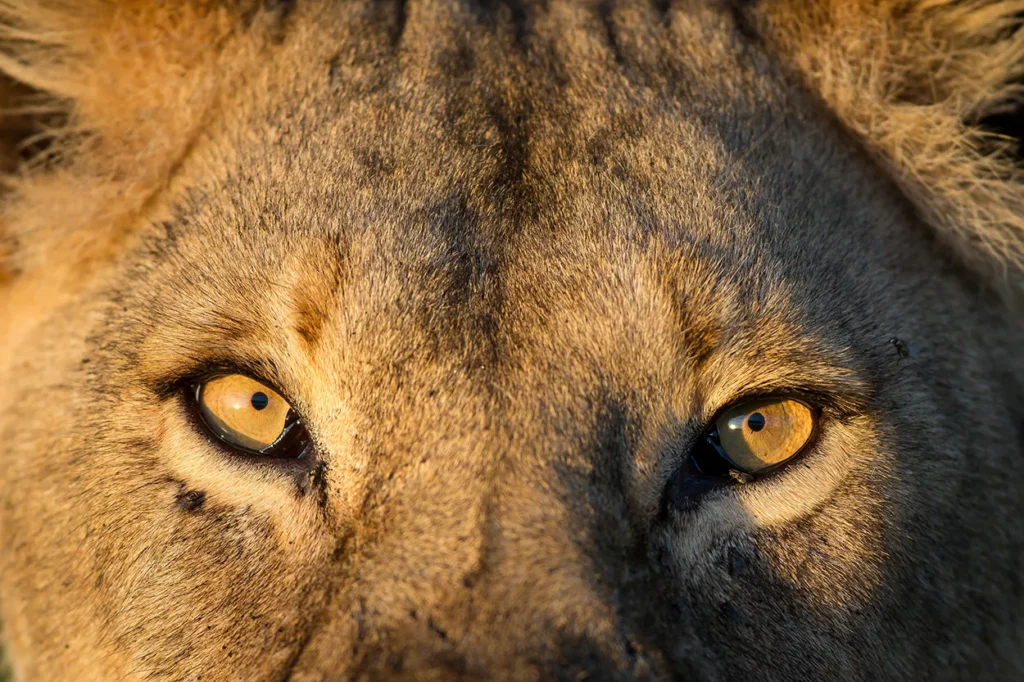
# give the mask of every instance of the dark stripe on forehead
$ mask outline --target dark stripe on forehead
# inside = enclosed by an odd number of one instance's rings
[[[386,279],[391,292],[402,291],[402,313],[410,312],[419,329],[474,363],[494,354],[509,304],[504,287],[525,288],[522,280],[504,281],[527,241],[530,260],[548,260],[545,254],[572,251],[572,259],[598,279],[609,276],[609,264],[625,245],[643,246],[655,236],[682,229],[693,211],[664,201],[663,196],[689,196],[692,184],[677,178],[696,177],[686,159],[703,151],[671,124],[685,110],[702,106],[659,79],[625,77],[605,48],[617,46],[633,71],[644,74],[662,65],[670,41],[664,2],[623,9],[617,1],[580,5],[537,2],[453,2],[409,0],[409,4],[375,3],[345,10],[366,38],[354,35],[331,64],[339,91],[328,96],[361,104],[346,135],[325,138],[325,147],[342,146],[344,162],[354,170],[340,183],[357,181],[374,193],[357,225],[381,236],[379,271],[408,274]],[[700,312],[683,321],[696,358],[706,358],[717,342],[716,320]],[[295,328],[309,346],[317,345],[322,310],[297,302]],[[584,255],[576,246],[581,239],[604,245]],[[509,49],[510,25],[524,49]],[[350,192],[341,201],[349,208],[360,201]],[[371,42],[373,57],[353,48]],[[520,290],[511,305],[523,306]],[[339,180],[348,167],[335,165]],[[397,53],[384,43],[401,42]],[[691,80],[697,81],[701,68],[694,67]]]
[[[441,266],[449,276],[446,283],[445,299],[451,307],[456,307],[467,300],[486,267],[486,255],[481,251],[479,215],[468,207],[466,193],[460,190],[455,190],[426,208],[428,226],[439,240],[444,262]]]
[[[503,263],[505,256],[505,240],[496,234],[500,229],[492,216],[488,216],[476,208],[481,197],[472,198],[464,189],[456,189],[427,207],[425,216],[431,235],[436,241],[439,277],[435,280],[440,289],[440,303],[423,319],[433,326],[432,334],[447,340],[443,345],[448,346],[464,359],[469,369],[476,371],[493,368],[498,356],[496,332],[503,305]]]
[[[610,0],[603,0],[598,6],[597,11],[604,29],[606,40],[614,58],[615,63],[621,66],[627,61],[619,44],[618,31],[613,14],[614,8],[614,3]]]
[[[407,0],[395,0],[390,3],[378,3],[379,5],[384,6],[390,5],[391,12],[393,19],[389,33],[390,38],[389,43],[396,48],[401,42],[404,35],[407,19]]]
[[[546,1],[538,3],[533,3],[526,0],[477,0],[472,3],[477,16],[490,23],[497,26],[510,26],[513,40],[515,45],[523,45],[529,31],[535,4],[547,4]]]
[[[342,239],[337,236],[326,241],[324,248],[311,250],[308,262],[304,264],[303,275],[296,284],[292,293],[293,327],[307,353],[313,354],[319,345],[326,325],[332,317],[335,311],[343,282],[347,247]]]

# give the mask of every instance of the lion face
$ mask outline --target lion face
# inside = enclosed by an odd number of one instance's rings
[[[13,315],[4,336],[0,534],[0,619],[14,675],[20,680],[707,679],[1016,679],[1020,673],[1024,362],[1013,288],[1019,243],[960,219],[976,197],[937,192],[878,135],[808,65],[818,53],[785,8],[703,3],[676,6],[501,3],[281,3],[258,10],[186,3],[174,10],[94,0],[86,10],[55,2],[12,5],[6,23],[38,34],[10,75],[72,102],[42,159],[15,176],[5,215],[11,272],[0,293]],[[57,77],[72,67],[113,100],[92,100]],[[1005,31],[976,44],[997,54],[1022,42]],[[994,212],[1013,187],[987,185]],[[997,297],[992,272],[1010,271]],[[62,25],[66,43],[45,42]]]

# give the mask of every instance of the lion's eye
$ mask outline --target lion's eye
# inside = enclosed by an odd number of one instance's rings
[[[720,452],[734,467],[747,474],[763,473],[784,463],[798,454],[810,440],[815,430],[816,418],[815,412],[804,403],[791,399],[763,399],[739,404],[722,411],[708,437],[718,448]]]
[[[299,457],[308,443],[305,430],[287,401],[269,386],[241,374],[232,374],[211,378],[196,385],[194,395],[200,416],[207,427],[216,437],[233,447],[246,453],[280,457]]]
[[[695,446],[682,466],[670,480],[666,492],[670,501],[679,508],[690,508],[708,491],[736,483],[744,483],[784,465],[802,452],[811,441],[817,428],[818,411],[798,400],[779,398],[763,398],[736,403],[722,411]]]

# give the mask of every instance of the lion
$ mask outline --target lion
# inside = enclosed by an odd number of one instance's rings
[[[1013,139],[990,122],[1014,116],[1024,78],[1023,0],[2,0],[0,58],[4,89],[0,262],[0,624],[10,673],[17,682],[203,680],[1024,680],[1024,324],[1024,179]]]

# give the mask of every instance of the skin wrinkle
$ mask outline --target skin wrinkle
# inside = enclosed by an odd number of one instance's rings
[[[1018,2],[781,2],[507,1],[145,3],[141,0],[0,1],[0,24],[34,38],[4,42],[0,70],[43,91],[76,134],[48,131],[61,163],[22,166],[0,208],[0,318],[0,617],[4,647],[18,680],[545,680],[1018,679],[1024,671],[1020,652],[1021,462],[1024,380],[1012,277],[996,282],[1019,252],[1019,176],[971,147],[983,134],[964,125],[954,101],[1004,97],[1021,38],[987,28],[1019,9]],[[713,492],[693,506],[674,505],[670,487],[714,416],[735,399],[790,392],[823,411],[813,447],[776,474]],[[267,467],[225,450],[192,417],[183,385],[228,368],[270,382],[301,416],[316,450],[314,460]],[[888,340],[895,336],[920,349],[918,358],[899,358]],[[942,172],[982,187],[959,193]],[[964,58],[936,71],[945,51]]]

